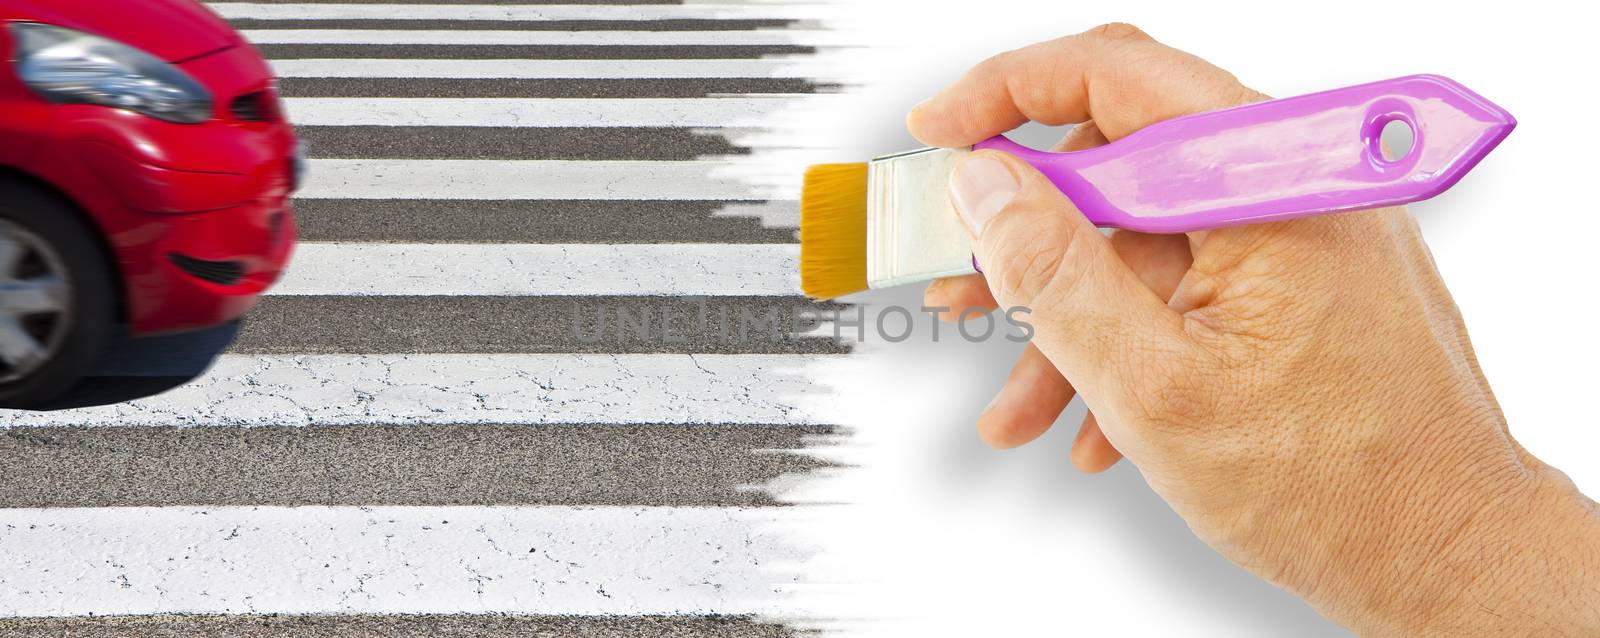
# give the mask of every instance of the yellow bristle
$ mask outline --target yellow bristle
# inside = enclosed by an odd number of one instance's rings
[[[801,201],[800,237],[801,242],[800,261],[802,291],[814,299],[829,299],[867,289],[866,250],[866,213],[868,168],[867,163],[813,165],[805,173]]]

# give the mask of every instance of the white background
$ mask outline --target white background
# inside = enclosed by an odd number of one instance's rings
[[[835,157],[843,161],[916,146],[900,124],[904,111],[989,54],[1113,21],[1131,21],[1162,41],[1226,67],[1258,91],[1287,96],[1419,72],[1441,73],[1465,84],[1514,113],[1521,125],[1502,146],[1448,194],[1413,207],[1468,324],[1479,357],[1516,435],[1533,453],[1563,469],[1591,495],[1600,495],[1600,421],[1594,413],[1593,365],[1600,355],[1595,323],[1596,234],[1600,95],[1593,77],[1600,46],[1593,32],[1597,12],[1589,3],[1341,2],[1197,2],[1178,0],[1122,0],[1114,2],[890,2],[870,0],[854,8],[861,29],[884,48],[848,54],[866,87],[834,121],[836,141],[863,154]],[[916,340],[876,347],[867,368],[840,374],[838,401],[861,429],[847,457],[863,467],[805,487],[804,497],[854,502],[830,511],[808,534],[825,549],[798,604],[825,615],[881,619],[841,625],[866,635],[1329,636],[1345,634],[1291,596],[1239,570],[1196,540],[1126,463],[1104,476],[1081,476],[1065,460],[1083,408],[1076,404],[1050,434],[1026,448],[1001,453],[983,447],[971,422],[999,386],[1018,348],[1008,344],[929,343],[923,329]],[[917,305],[921,290],[896,290],[867,295],[871,301]],[[1027,130],[1023,140],[1040,146],[1050,138]]]

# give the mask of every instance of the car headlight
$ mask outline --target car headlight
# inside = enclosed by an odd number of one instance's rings
[[[130,110],[163,120],[180,123],[199,123],[210,119],[213,109],[212,96],[200,83],[180,69],[140,50],[121,43],[74,30],[39,23],[18,22],[8,25],[15,40],[15,64],[20,79],[43,97],[53,102],[97,104]]]

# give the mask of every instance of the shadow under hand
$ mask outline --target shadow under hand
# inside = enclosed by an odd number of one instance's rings
[[[1066,456],[1087,409],[1076,399],[1043,437],[1016,450],[996,451],[981,443],[974,426],[978,414],[1000,388],[1025,344],[997,338],[974,342],[961,338],[953,325],[943,325],[940,339],[933,341],[926,316],[919,316],[916,337],[899,343],[872,343],[872,356],[880,357],[890,378],[908,379],[922,390],[909,403],[937,403],[934,421],[912,429],[906,442],[929,456],[904,468],[918,475],[905,483],[925,486],[916,497],[959,518],[961,510],[975,511],[997,498],[1011,499],[1009,510],[1020,516],[996,529],[1050,526],[1069,520],[1110,530],[1109,535],[1123,539],[1118,558],[1139,563],[1136,571],[1168,580],[1159,589],[1175,591],[1222,616],[1244,617],[1257,630],[1250,635],[1347,636],[1347,632],[1324,619],[1296,597],[1240,569],[1199,540],[1161,498],[1150,489],[1137,469],[1125,460],[1103,475],[1082,475],[1072,467]],[[921,286],[906,286],[856,295],[851,301],[865,304],[868,326],[884,307],[920,308],[922,299]],[[1045,571],[1061,568],[1043,560],[1027,569]],[[1027,542],[1027,533],[1017,533],[1014,542]]]

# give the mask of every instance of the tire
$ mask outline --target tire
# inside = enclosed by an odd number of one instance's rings
[[[31,185],[0,178],[0,408],[31,408],[64,394],[97,364],[117,322],[118,294],[112,268],[97,233],[73,206],[55,194]],[[33,340],[32,347],[19,338],[19,334]]]

